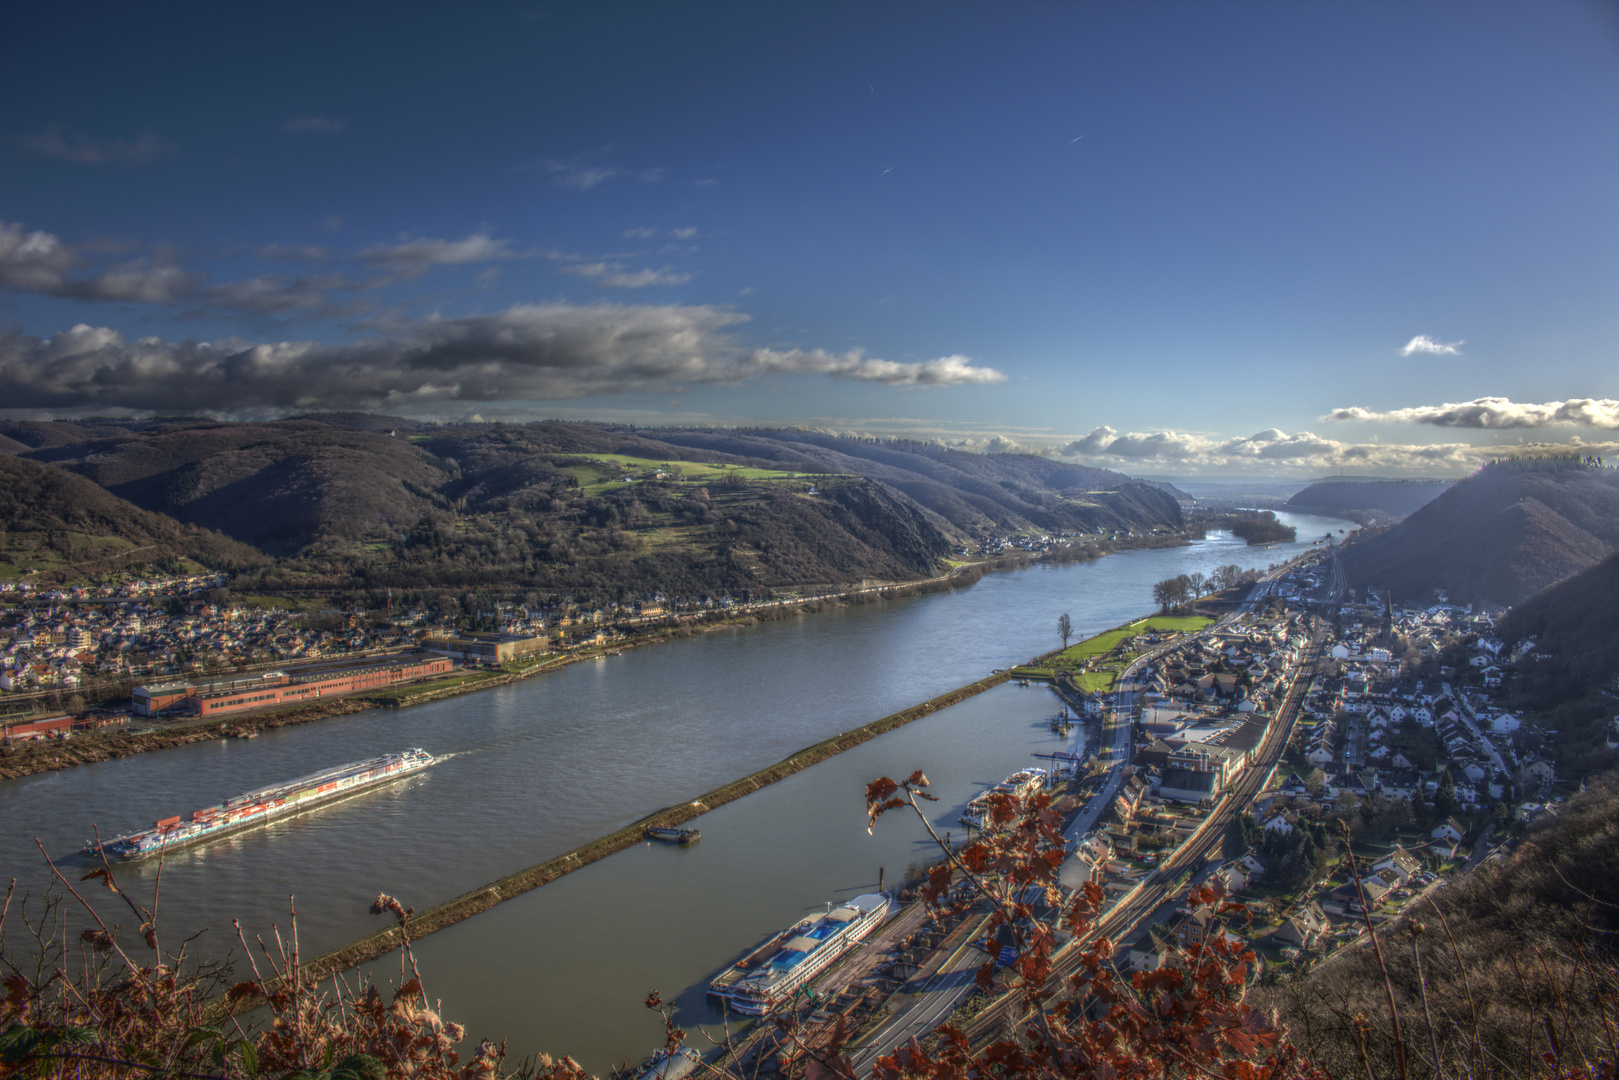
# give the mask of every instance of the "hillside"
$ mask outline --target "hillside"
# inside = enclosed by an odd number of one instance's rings
[[[675,430],[646,433],[668,444],[778,462],[811,463],[830,471],[868,477],[889,484],[968,535],[979,536],[1022,530],[1107,532],[1181,526],[1182,518],[1177,498],[1159,487],[1107,470],[1073,465],[1029,454],[974,454],[918,442],[850,438],[809,431],[739,430],[735,431]]]
[[[453,477],[453,469],[433,461],[402,438],[305,420],[258,424],[177,421],[75,441],[45,441],[28,456],[75,472],[136,505],[227,534],[272,554],[287,555],[327,535],[363,539],[402,533],[433,508],[433,500],[412,490],[434,491]],[[43,439],[73,433],[74,425],[62,425],[56,430],[37,433]]]
[[[1487,467],[1454,486],[1392,528],[1343,549],[1342,558],[1353,585],[1389,587],[1402,602],[1429,602],[1440,589],[1454,602],[1511,605],[1600,561],[1619,544],[1619,470],[1505,462]]]
[[[1417,938],[1426,995],[1412,959],[1412,939],[1402,932],[1383,941],[1393,993],[1404,1019],[1407,1050],[1416,1061],[1429,1052],[1423,1001],[1437,1026],[1436,1041],[1453,1060],[1444,1075],[1469,1075],[1463,1065],[1475,1036],[1489,1063],[1472,1075],[1521,1075],[1531,1055],[1547,1049],[1546,1029],[1560,1037],[1565,1064],[1583,1052],[1596,1061],[1608,1036],[1601,1012],[1604,994],[1611,994],[1619,937],[1619,778],[1611,771],[1591,781],[1588,789],[1530,825],[1510,856],[1490,862],[1435,894],[1443,920],[1428,905],[1407,911],[1427,927]],[[1276,1007],[1301,1048],[1333,1076],[1395,1076],[1384,981],[1370,949],[1349,948],[1312,971],[1262,992],[1258,1005]],[[1371,1062],[1360,1063],[1355,1017],[1369,1021],[1367,1040]]]
[[[144,510],[71,473],[19,457],[0,455],[0,576],[13,577],[32,569],[48,581],[69,570],[78,577],[104,570],[188,557],[212,568],[240,570],[268,562],[261,553],[230,538]]]
[[[808,432],[675,431],[574,423],[432,425],[380,416],[340,412],[254,424],[187,419],[31,422],[3,425],[19,457],[68,469],[144,509],[227,534],[284,560],[254,577],[263,588],[467,588],[501,584],[611,596],[623,592],[708,593],[868,579],[903,580],[932,575],[955,545],[1017,531],[1148,532],[1184,524],[1174,494],[1118,474],[1025,455],[976,455],[925,444],[845,438]]]
[[[1511,610],[1498,628],[1503,640],[1513,645],[1530,637],[1537,639],[1533,657],[1518,663],[1519,690],[1538,704],[1552,704],[1583,695],[1619,677],[1619,552],[1590,568],[1539,593]]]
[[[1289,499],[1285,506],[1300,511],[1333,515],[1357,512],[1361,515],[1403,518],[1435,499],[1453,485],[1453,481],[1425,480],[1327,480],[1312,484]]]
[[[486,512],[547,505],[578,480],[568,473],[574,459],[622,458],[861,476],[882,481],[932,514],[935,525],[976,537],[1021,530],[1106,532],[1180,526],[1180,507],[1171,493],[1111,471],[1074,466],[1030,455],[977,455],[925,444],[846,438],[810,432],[666,431],[571,423],[428,425],[364,414],[324,414],[268,423],[227,424],[208,421],[144,421],[28,422],[0,426],[0,433],[27,446],[26,456],[74,470],[140,506],[223,531],[269,551],[285,555],[326,539],[370,540],[403,532],[434,511]]]

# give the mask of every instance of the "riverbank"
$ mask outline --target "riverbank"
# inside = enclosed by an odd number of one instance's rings
[[[1008,681],[1010,674],[999,672],[852,730],[811,745],[771,765],[705,793],[692,800],[665,807],[607,835],[410,916],[401,927],[396,925],[329,951],[301,965],[303,975],[319,980],[351,969],[395,951],[407,937],[412,943],[609,856],[644,842],[647,827],[676,827],[881,735],[973,697]],[[251,1001],[238,1004],[237,1011],[246,1011],[257,1004]]]
[[[460,669],[454,676],[302,705],[235,714],[224,720],[189,719],[137,732],[101,729],[64,739],[28,740],[0,749],[0,780],[18,778],[226,737],[238,737],[377,708],[403,708],[499,687],[560,670],[571,664],[600,659],[612,653],[666,642],[673,639],[778,620],[803,611],[823,611],[838,606],[968,586],[982,575],[969,566],[929,580],[785,602],[756,612],[670,626],[597,647],[563,655],[516,670]]]
[[[0,781],[33,775],[216,739],[225,735],[248,734],[381,708],[403,708],[499,687],[560,670],[570,664],[597,660],[608,654],[717,631],[781,620],[799,615],[969,587],[991,572],[1020,569],[1039,563],[1063,564],[1095,560],[1113,553],[1186,545],[1186,535],[1169,534],[1093,542],[1059,548],[1045,554],[1011,553],[951,568],[947,573],[919,581],[883,583],[827,594],[787,598],[738,613],[728,612],[650,630],[637,636],[558,657],[520,670],[462,670],[450,680],[437,680],[414,687],[406,685],[308,705],[233,715],[224,722],[193,720],[141,732],[103,730],[77,734],[71,739],[21,742],[0,750]]]

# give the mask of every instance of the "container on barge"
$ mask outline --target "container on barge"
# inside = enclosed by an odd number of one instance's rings
[[[239,795],[219,805],[157,820],[151,829],[98,843],[87,843],[84,853],[128,860],[143,858],[187,844],[257,825],[419,771],[434,763],[434,757],[422,749],[414,748],[336,767]]]
[[[777,935],[719,975],[710,984],[709,993],[728,1002],[733,1010],[748,1015],[764,1015],[789,1002],[795,993],[870,933],[888,914],[893,904],[886,894],[876,893],[858,896],[844,904],[803,921]]]

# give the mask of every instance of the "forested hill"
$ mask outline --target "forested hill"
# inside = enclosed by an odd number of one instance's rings
[[[1567,462],[1507,461],[1487,467],[1451,488],[1391,529],[1342,549],[1343,562],[1353,584],[1390,587],[1399,600],[1429,602],[1442,589],[1453,602],[1510,605],[1599,562],[1619,545],[1619,470]]]
[[[261,424],[182,421],[127,430],[91,428],[87,439],[69,441],[77,425],[57,424],[54,431],[33,434],[56,437],[28,453],[34,460],[59,465],[144,508],[225,533],[274,555],[291,554],[324,537],[364,538],[402,533],[435,508],[434,492],[451,478],[451,470],[404,439],[373,431],[295,420]]]
[[[113,495],[80,476],[15,456],[0,455],[0,560],[8,564],[0,572],[9,577],[32,568],[49,580],[68,567],[80,574],[188,557],[216,569],[243,569],[267,562],[259,552],[231,538],[147,511]]]
[[[1183,523],[1178,500],[1159,486],[1133,480],[1123,474],[1024,454],[975,454],[915,441],[852,438],[810,431],[757,430],[661,430],[645,433],[673,445],[782,462],[813,462],[831,471],[865,476],[889,484],[965,532],[982,535],[1034,528],[1047,531],[1107,531],[1178,527]]]
[[[1407,516],[1436,498],[1453,485],[1453,480],[1386,480],[1352,481],[1327,480],[1312,484],[1289,499],[1286,506],[1302,511],[1331,514],[1353,513],[1399,518]]]
[[[1503,640],[1514,645],[1533,636],[1537,644],[1530,658],[1517,664],[1518,689],[1543,706],[1580,697],[1619,678],[1619,552],[1590,568],[1539,593],[1511,610],[1498,629]]]
[[[0,451],[69,471],[146,510],[227,534],[282,561],[254,576],[264,588],[427,588],[502,585],[613,596],[657,591],[699,594],[872,579],[907,580],[936,574],[953,547],[1015,532],[1148,533],[1184,524],[1173,495],[1119,474],[1023,455],[977,455],[924,444],[844,438],[807,432],[674,431],[573,423],[435,425],[367,414],[326,414],[269,422],[229,423],[194,418],[0,423]]]
[[[1079,467],[1029,455],[977,455],[924,444],[844,438],[807,432],[696,432],[570,423],[431,425],[365,414],[330,414],[263,423],[224,423],[199,420],[36,422],[0,425],[0,435],[25,445],[20,454],[77,472],[139,506],[219,530],[274,554],[287,555],[324,540],[376,540],[405,533],[425,517],[516,510],[541,516],[579,493],[581,466],[629,460],[854,475],[884,482],[925,510],[935,526],[965,539],[1029,529],[1098,532],[1180,526],[1180,509],[1172,495],[1114,472]]]

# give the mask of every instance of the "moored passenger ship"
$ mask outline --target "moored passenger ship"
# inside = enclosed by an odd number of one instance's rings
[[[728,1001],[735,1011],[749,1015],[764,1015],[787,1003],[798,990],[852,948],[884,920],[892,905],[885,893],[863,894],[823,914],[805,920],[776,936],[714,979],[709,988],[710,994]]]
[[[218,805],[156,821],[152,829],[85,846],[85,853],[129,860],[142,858],[183,845],[246,828],[418,771],[434,763],[433,755],[414,747],[397,754],[389,754],[336,767],[245,793]]]
[[[1035,793],[1046,785],[1048,778],[1046,770],[1036,767],[1030,767],[1011,774],[1007,779],[972,799],[959,819],[962,824],[980,829],[991,798],[998,793],[1008,794],[1018,798],[1025,798]]]

